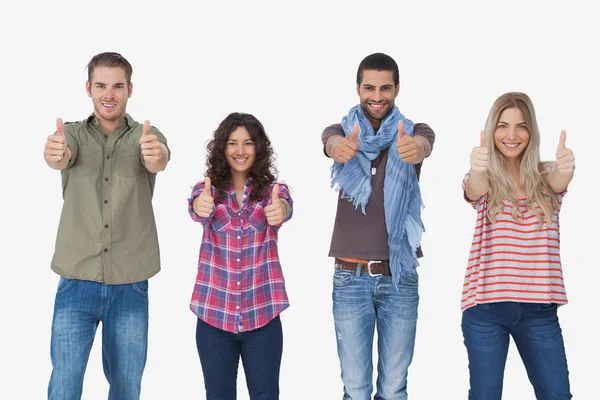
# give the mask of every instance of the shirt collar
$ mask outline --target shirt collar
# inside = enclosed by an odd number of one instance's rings
[[[124,118],[121,118],[118,125],[117,129],[127,126],[129,128],[133,127],[136,122],[128,113],[126,113]],[[100,126],[96,118],[94,113],[92,113],[87,119],[86,121],[96,126]]]

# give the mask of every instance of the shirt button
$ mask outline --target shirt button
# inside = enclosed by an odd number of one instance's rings
[[[238,280],[237,285],[239,286],[241,284]]]
[[[108,228],[109,226],[110,225],[106,224],[105,223],[104,228]]]
[[[110,180],[106,177],[103,179],[106,181]]]
[[[106,159],[110,159],[110,156],[108,155],[107,154]]]
[[[240,259],[239,258],[235,261],[240,262]]]
[[[105,253],[109,251],[108,250],[106,247],[104,250]]]
[[[109,136],[106,134],[104,134],[104,137],[107,138]]]
[[[241,236],[237,236],[237,239],[241,239]]]
[[[238,311],[240,307],[238,306],[236,306],[236,308]]]
[[[107,204],[108,202],[108,200],[104,200],[104,204]]]

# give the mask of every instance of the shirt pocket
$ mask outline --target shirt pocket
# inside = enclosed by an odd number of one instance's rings
[[[141,160],[141,151],[139,145],[135,145],[121,148],[118,153],[115,168],[117,175],[123,177],[135,177],[140,175],[144,167]]]
[[[249,216],[248,223],[250,229],[254,231],[264,231],[268,225],[266,215],[263,207],[257,205],[252,211]]]
[[[215,208],[212,225],[214,230],[220,232],[228,232],[231,226],[231,216],[230,216],[226,206],[222,204],[217,204]]]
[[[80,150],[77,155],[77,158],[71,169],[73,173],[79,176],[88,176],[99,175],[101,160],[99,156],[93,152],[89,150]]]

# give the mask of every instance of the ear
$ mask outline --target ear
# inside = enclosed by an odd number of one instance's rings
[[[396,98],[398,96],[400,88],[400,85],[399,84],[395,86],[395,94],[394,98]]]
[[[361,96],[360,95],[360,85],[358,84],[356,85],[356,89],[357,95]]]
[[[132,94],[133,90],[133,85],[130,81],[128,89],[128,98],[130,98]]]
[[[86,90],[88,97],[91,97],[91,86],[89,82],[89,81],[86,80]]]

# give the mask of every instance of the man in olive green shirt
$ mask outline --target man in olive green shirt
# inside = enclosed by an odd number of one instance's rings
[[[58,118],[56,133],[48,137],[43,155],[50,168],[61,170],[64,202],[57,235],[55,253],[50,267],[61,276],[56,296],[52,327],[51,354],[53,369],[48,390],[49,399],[81,399],[85,369],[98,324],[102,321],[103,359],[104,371],[110,386],[109,399],[139,399],[143,372],[146,360],[148,329],[148,279],[161,270],[157,234],[151,201],[157,173],[166,167],[170,154],[165,137],[146,120],[142,125],[126,113],[126,106],[134,88],[131,82],[132,66],[119,53],[102,53],[93,57],[88,66],[87,94],[93,99],[94,113],[81,122],[64,123]]]

